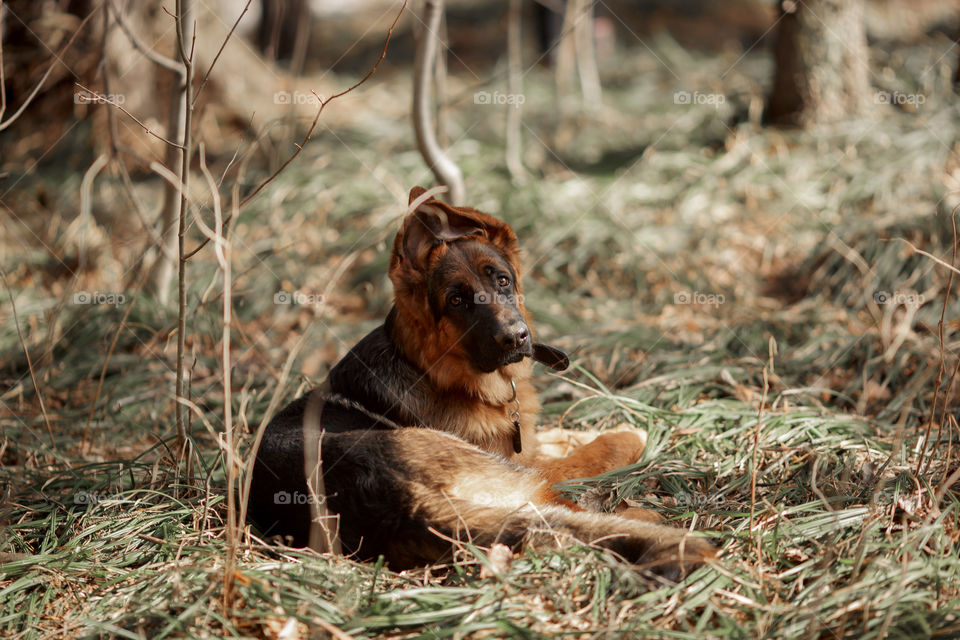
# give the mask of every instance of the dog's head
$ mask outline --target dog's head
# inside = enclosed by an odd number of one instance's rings
[[[475,372],[488,373],[533,355],[533,346],[520,281],[520,262],[516,235],[506,223],[474,209],[456,207],[428,197],[406,217],[395,240],[390,262],[389,275],[395,290],[397,312],[404,323],[421,334],[422,342],[427,343],[420,365],[431,366],[443,358],[453,358],[469,365]],[[410,192],[410,204],[424,194],[424,189],[416,187]]]

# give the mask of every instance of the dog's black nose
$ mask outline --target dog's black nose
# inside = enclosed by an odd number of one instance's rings
[[[500,346],[505,350],[513,350],[521,348],[525,346],[529,339],[529,330],[525,323],[520,322],[510,326],[500,333],[497,339]]]

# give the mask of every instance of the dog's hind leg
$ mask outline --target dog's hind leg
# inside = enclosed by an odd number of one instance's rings
[[[686,573],[714,556],[716,551],[706,539],[688,534],[685,530],[661,525],[631,520],[613,515],[578,512],[562,507],[549,505],[540,508],[532,505],[507,516],[505,529],[498,540],[515,547],[555,548],[579,543],[609,549],[640,568],[647,569],[674,580],[681,579]]]
[[[405,429],[385,435],[392,441],[391,447],[402,467],[410,519],[424,530],[439,534],[438,538],[468,541],[484,546],[500,542],[517,549],[527,546],[538,548],[556,548],[578,542],[610,549],[632,563],[675,578],[714,555],[714,549],[710,543],[681,529],[630,520],[613,515],[593,514],[578,511],[550,488],[550,482],[534,469],[514,465],[460,440],[434,431],[415,429]]]

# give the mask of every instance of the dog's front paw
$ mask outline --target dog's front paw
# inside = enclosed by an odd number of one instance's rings
[[[611,470],[630,465],[640,460],[645,449],[647,437],[644,431],[631,427],[623,428],[619,426],[616,430],[606,431],[598,435],[591,446],[604,448],[606,454],[607,466]]]
[[[646,442],[646,432],[631,427],[618,429],[605,431],[598,434],[588,443],[576,448],[566,456],[558,459],[542,456],[535,466],[542,472],[547,480],[552,483],[569,479],[591,477],[605,473],[636,463],[643,454]]]

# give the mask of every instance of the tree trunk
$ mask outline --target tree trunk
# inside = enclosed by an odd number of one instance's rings
[[[268,60],[291,60],[296,62],[298,45],[308,32],[311,17],[306,0],[260,0],[260,21],[257,28],[257,47]]]
[[[784,0],[781,4],[775,55],[776,68],[773,89],[767,104],[765,119],[768,123],[807,126],[838,121],[858,114],[869,101],[871,92],[868,77],[868,53],[863,18],[863,0],[806,0],[799,2]]]
[[[957,63],[953,79],[953,84],[955,92],[960,92],[960,54],[957,57]],[[960,40],[958,40],[958,45],[960,45]],[[957,48],[960,50],[960,47]],[[960,53],[960,51],[957,52]]]

